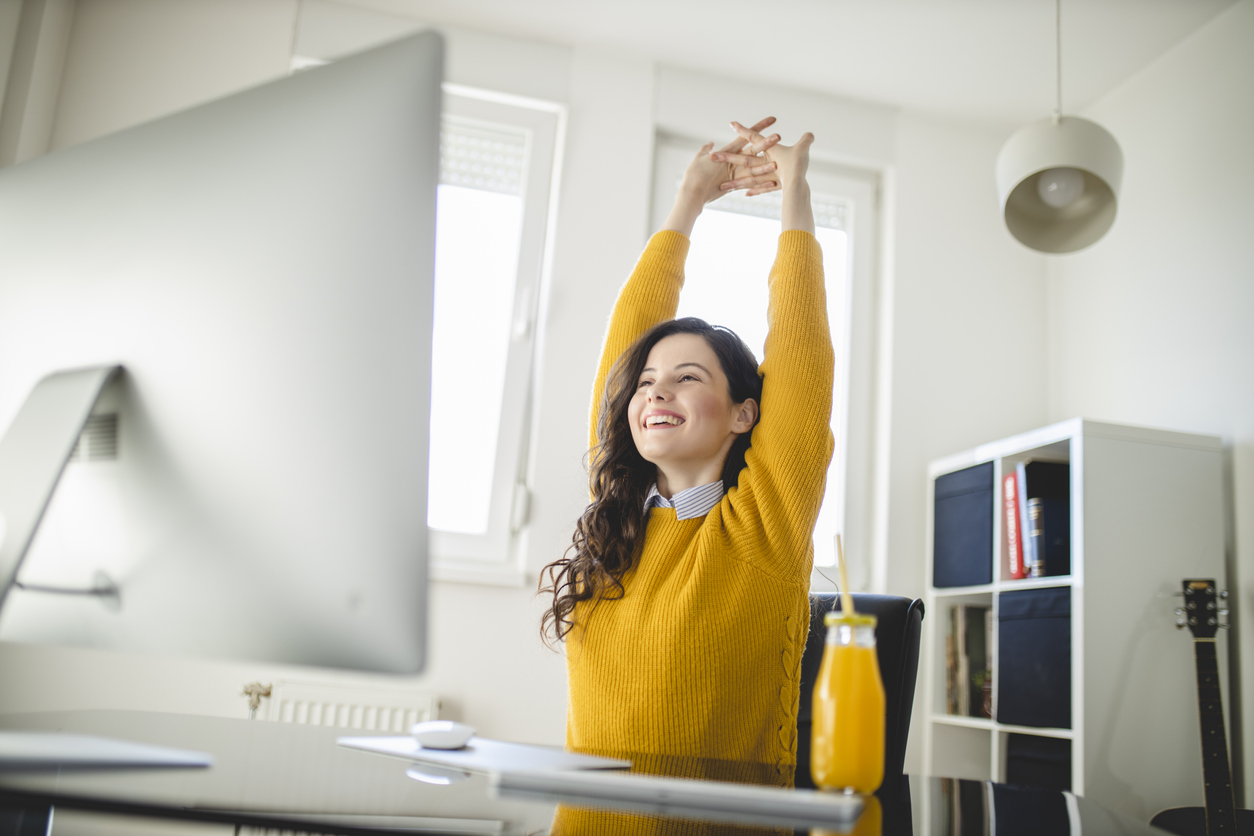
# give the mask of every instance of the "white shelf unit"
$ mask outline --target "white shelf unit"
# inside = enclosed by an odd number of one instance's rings
[[[1214,578],[1225,588],[1222,446],[1219,438],[1095,422],[1076,418],[935,461],[928,470],[927,585],[922,668],[923,756],[929,774],[1005,782],[1007,738],[1013,733],[1070,739],[1072,760],[1072,791],[1144,820],[1164,807],[1203,804],[1192,636],[1175,628],[1176,595],[1185,577]],[[993,714],[996,719],[999,680],[997,600],[1005,592],[1046,587],[1068,587],[1071,592],[1071,729],[1012,726],[987,719],[947,715],[945,643],[949,606],[965,603],[993,607]],[[1011,580],[1003,540],[1002,476],[1030,458],[1070,462],[1071,575]],[[994,470],[992,583],[941,589],[932,585],[934,482],[938,476],[990,461]],[[1221,634],[1220,659],[1226,659],[1226,640]]]

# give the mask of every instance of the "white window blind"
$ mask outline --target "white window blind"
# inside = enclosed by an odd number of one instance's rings
[[[442,184],[517,196],[522,196],[528,155],[528,137],[525,131],[473,123],[453,116],[445,116],[441,125],[440,180]]]

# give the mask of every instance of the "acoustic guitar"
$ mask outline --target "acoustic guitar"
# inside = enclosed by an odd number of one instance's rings
[[[1220,627],[1220,617],[1228,611],[1220,605],[1222,597],[1217,591],[1214,580],[1187,580],[1183,581],[1184,606],[1176,611],[1178,628],[1188,627],[1193,636],[1195,655],[1205,797],[1205,808],[1182,807],[1163,810],[1152,818],[1150,824],[1181,836],[1254,836],[1254,810],[1236,809],[1229,761],[1215,638]]]

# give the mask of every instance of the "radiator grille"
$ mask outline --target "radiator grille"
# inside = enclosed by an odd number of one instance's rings
[[[269,719],[288,723],[329,726],[351,729],[392,732],[402,734],[407,733],[413,724],[434,718],[435,712],[428,706],[387,706],[324,702],[289,698],[278,701]]]
[[[344,686],[282,681],[275,684],[264,715],[267,720],[282,722],[404,734],[415,723],[438,718],[439,700],[435,695],[407,689]]]
[[[437,696],[408,689],[347,687],[340,685],[281,681],[274,684],[263,715],[267,721],[336,727],[348,729],[406,734],[414,723],[438,719],[439,701]],[[450,820],[454,830],[470,833],[500,833],[500,823]],[[307,836],[303,833],[266,828],[241,827],[239,831],[240,836]],[[421,830],[449,830],[449,821],[437,828],[430,821],[414,818],[406,824],[406,829]]]

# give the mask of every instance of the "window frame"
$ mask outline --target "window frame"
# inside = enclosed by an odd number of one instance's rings
[[[432,580],[522,587],[527,583],[520,538],[529,520],[530,495],[526,480],[540,298],[547,271],[560,165],[561,141],[565,132],[566,108],[562,104],[445,82],[443,115],[464,122],[503,125],[526,132],[529,140],[527,161],[523,179],[523,212],[508,353],[492,481],[487,530],[482,535],[428,529],[428,572]]]
[[[880,247],[881,203],[881,178],[878,172],[812,157],[807,177],[813,194],[847,203],[844,227],[849,239],[844,323],[834,342],[839,380],[833,395],[834,458],[838,463],[840,506],[837,511],[837,530],[841,532],[846,554],[850,559],[850,584],[859,591],[876,586],[873,562],[875,492],[874,488],[877,333],[876,273]],[[653,230],[660,227],[671,207],[683,171],[703,142],[699,139],[659,130],[655,143],[652,209]],[[816,575],[814,581],[829,585]]]

